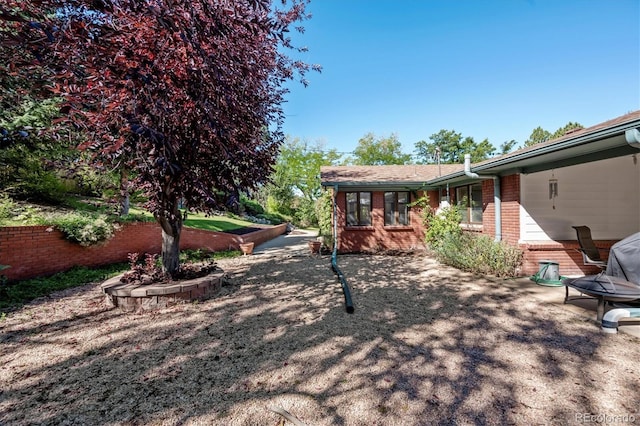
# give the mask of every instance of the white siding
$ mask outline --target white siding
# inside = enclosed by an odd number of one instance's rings
[[[591,228],[594,239],[621,239],[640,230],[640,154],[616,158],[521,176],[521,206],[520,210],[521,228],[520,241],[572,240],[576,238],[572,225],[586,225]],[[553,176],[558,182],[558,195],[555,200],[549,199],[549,180]]]

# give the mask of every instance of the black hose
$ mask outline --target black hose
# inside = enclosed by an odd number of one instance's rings
[[[348,313],[354,313],[354,308],[353,303],[351,297],[350,290],[345,277],[342,272],[339,268],[337,264],[337,250],[334,249],[331,262],[332,268],[334,272],[338,277],[341,283],[344,294],[345,299],[346,311]]]

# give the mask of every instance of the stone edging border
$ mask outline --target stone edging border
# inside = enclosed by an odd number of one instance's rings
[[[106,301],[109,306],[116,307],[125,312],[140,312],[163,308],[180,303],[184,303],[196,300],[205,300],[218,294],[222,286],[224,271],[217,270],[205,276],[198,278],[176,282],[153,284],[129,284],[120,282],[121,275],[109,279],[100,285],[102,291],[106,297]]]

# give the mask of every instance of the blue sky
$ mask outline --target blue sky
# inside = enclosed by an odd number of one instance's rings
[[[286,115],[285,134],[345,152],[352,151],[360,138],[370,131],[381,138],[396,132],[405,153],[413,153],[415,143],[443,129],[454,130],[479,142],[486,138],[495,146],[513,138],[522,145],[537,125],[552,132],[570,121],[578,122],[587,127],[640,108],[640,0],[312,0],[307,8],[314,16],[304,23],[305,34],[293,37],[296,43],[310,48],[300,59],[323,66],[322,73],[308,73],[310,85],[292,84],[284,109]]]

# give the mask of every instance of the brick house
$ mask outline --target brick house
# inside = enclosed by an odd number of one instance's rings
[[[468,231],[485,234],[519,247],[525,252],[522,275],[534,274],[539,268],[539,261],[548,259],[559,262],[561,275],[582,275],[598,272],[594,268],[583,265],[573,225],[588,225],[604,258],[613,243],[640,230],[640,110],[612,120],[567,134],[559,138],[474,164],[455,165],[351,166],[321,168],[321,185],[333,192],[335,202],[334,233],[338,251],[343,253],[384,249],[407,249],[424,248],[424,230],[419,209],[410,204],[426,192],[432,208],[451,203],[459,205],[463,218],[461,226]]]

